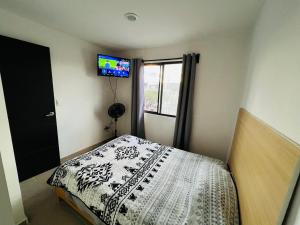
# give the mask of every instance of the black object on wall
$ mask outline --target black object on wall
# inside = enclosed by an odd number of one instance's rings
[[[2,36],[0,36],[0,70],[11,134],[17,167],[19,180],[22,181],[59,165],[60,163],[56,121],[51,69],[50,54],[49,48],[42,46],[10,38]]]
[[[122,116],[125,112],[125,106],[121,103],[115,103],[111,105],[108,110],[108,115],[113,118],[114,118],[115,124],[115,129],[114,133],[115,135],[115,139],[117,136],[117,122],[118,118]]]

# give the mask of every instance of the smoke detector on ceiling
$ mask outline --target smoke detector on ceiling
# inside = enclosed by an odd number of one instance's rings
[[[131,22],[135,22],[138,18],[138,15],[137,14],[128,12],[129,13],[127,13],[124,15],[127,20]]]

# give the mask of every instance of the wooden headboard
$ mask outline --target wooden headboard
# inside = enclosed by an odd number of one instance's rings
[[[285,213],[299,174],[300,166],[300,147],[252,115],[244,109],[240,109],[235,131],[229,162],[229,166],[236,185],[239,198],[241,225],[278,225],[282,223]]]

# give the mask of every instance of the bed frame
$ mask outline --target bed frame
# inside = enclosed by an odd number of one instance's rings
[[[72,201],[71,200],[67,195],[67,193],[61,188],[55,187],[53,188],[54,192],[58,198],[58,199],[63,201],[74,210],[84,219],[89,223],[93,225],[95,225],[95,223],[93,219],[90,215],[83,211]]]
[[[241,224],[246,225],[278,225],[282,224],[289,202],[299,174],[300,162],[300,147],[279,133],[263,122],[256,118],[244,109],[240,109],[234,136],[229,164],[232,175],[236,184],[239,200]]]
[[[229,162],[229,167],[236,185],[239,199],[240,213],[241,225],[281,225],[300,171],[300,147],[252,115],[244,109],[240,109],[235,131]],[[62,189],[58,188],[54,188],[56,195],[70,206],[89,222],[93,225],[93,219],[87,214],[83,212],[67,197]]]

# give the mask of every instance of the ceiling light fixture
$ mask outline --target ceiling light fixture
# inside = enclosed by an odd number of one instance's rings
[[[128,12],[129,13],[127,13],[124,15],[127,20],[131,22],[135,22],[138,18],[138,15],[137,14]]]

